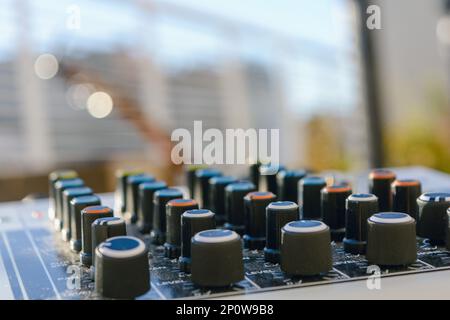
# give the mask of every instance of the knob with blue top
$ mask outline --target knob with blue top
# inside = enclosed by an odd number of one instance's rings
[[[219,170],[211,168],[207,168],[203,169],[196,170],[195,200],[196,199],[199,203],[200,208],[210,209],[210,186],[209,181],[211,178],[220,176],[223,174]]]
[[[280,165],[277,166],[272,164],[264,164],[259,167],[260,174],[259,179],[259,184],[258,189],[262,191],[266,191],[271,192],[275,194],[277,194],[278,190],[278,187],[277,174],[282,171],[285,170],[285,167]]]
[[[225,189],[225,200],[226,198],[225,206],[227,221],[224,226],[227,229],[235,231],[239,233],[239,234],[243,234],[245,227],[245,223],[244,219],[245,215],[244,198],[247,194],[257,190],[254,184],[248,181],[240,181],[228,185]]]
[[[368,220],[367,229],[367,244],[366,257],[369,263],[384,266],[408,265],[414,263],[417,257],[416,228],[416,223],[414,219],[406,213],[392,212],[382,212],[372,215]]]
[[[166,237],[166,205],[170,200],[183,198],[183,194],[179,189],[173,188],[167,188],[155,192],[153,201],[154,203],[153,226],[153,229],[150,234],[152,243],[157,245],[161,245],[165,243]]]
[[[280,258],[281,230],[283,226],[292,221],[295,221],[299,219],[299,208],[296,203],[288,201],[277,201],[269,204],[266,209],[266,244],[264,251],[265,260],[274,263],[279,263]]]
[[[446,239],[446,233],[448,222],[447,210],[450,206],[450,193],[440,192],[423,193],[417,200],[418,209],[417,226],[417,232],[418,236],[429,239],[432,244],[441,245],[445,243]]]
[[[299,181],[305,177],[307,173],[305,170],[282,170],[277,175],[277,187],[278,185],[277,197],[279,200],[297,202],[298,200],[298,187]]]
[[[307,176],[299,181],[298,191],[299,191],[298,202],[301,207],[301,213],[302,219],[321,219],[321,190],[326,186],[326,182],[324,178],[317,176]]]
[[[132,175],[127,178],[127,211],[130,215],[131,223],[136,223],[138,220],[138,210],[140,202],[139,195],[139,188],[140,184],[147,182],[152,182],[156,180],[153,176],[146,174],[141,174],[139,175]]]
[[[63,192],[68,189],[73,188],[79,188],[84,186],[83,180],[78,178],[70,179],[58,180],[55,184],[55,216],[54,223],[56,231],[61,231],[63,224],[63,203],[64,201],[63,196]]]
[[[191,240],[194,235],[199,232],[205,230],[214,229],[216,226],[215,214],[211,211],[206,209],[196,209],[190,210],[184,212],[181,217],[181,255],[179,261],[180,270],[189,273],[191,264]]]
[[[70,202],[73,198],[82,196],[93,195],[93,190],[88,187],[81,187],[79,188],[69,188],[63,192],[63,218],[62,220],[63,224],[62,229],[62,239],[65,241],[70,241],[71,236],[70,232],[71,228],[71,223],[72,219],[71,217]]]
[[[289,275],[300,276],[311,276],[326,273],[332,269],[332,257],[330,231],[329,227],[322,222],[315,220],[300,220],[291,222],[283,226],[281,233],[281,239],[280,254],[281,252],[280,264],[282,271]]]
[[[103,218],[99,218],[94,221],[91,226],[92,248],[92,252],[95,253],[95,250],[99,244],[105,241],[109,238],[120,236],[126,236],[126,224],[124,219],[120,217],[105,217]],[[95,263],[95,259],[92,259],[93,266]]]
[[[209,204],[210,208],[209,209],[214,212],[216,217],[216,221],[218,225],[222,225],[226,222],[225,199],[225,189],[228,185],[237,181],[237,179],[233,177],[229,176],[217,176],[219,177],[214,177],[209,180],[210,188],[209,186],[210,192],[210,199]]]
[[[127,179],[131,176],[140,175],[145,174],[139,170],[121,169],[116,171],[116,184],[115,197],[116,207],[119,212],[123,214],[127,211],[127,186],[128,188]]]
[[[229,230],[213,229],[199,232],[192,238],[191,247],[192,262],[191,263],[191,278],[193,283],[202,287],[224,287],[229,286],[244,279],[244,270],[241,238],[236,232]]]
[[[153,200],[155,192],[167,188],[167,184],[162,181],[155,181],[153,182],[144,182],[139,185],[139,199],[138,218],[137,225],[140,232],[144,234],[148,234],[151,230],[153,226],[154,205]]]
[[[84,208],[81,212],[81,225],[82,249],[80,255],[80,260],[83,265],[88,266],[92,265],[92,225],[95,220],[101,218],[113,217],[113,210],[106,206],[97,205]]]
[[[129,236],[119,236],[110,238],[98,245],[95,251],[95,292],[103,297],[118,299],[133,299],[146,293],[150,288],[150,275],[148,254],[148,250],[143,241],[137,238]]]
[[[60,170],[57,170],[50,173],[48,177],[49,195],[49,205],[48,214],[50,219],[52,220],[55,218],[55,214],[56,198],[55,184],[58,180],[62,180],[78,178],[78,175],[76,171],[68,169],[64,169]]]
[[[357,193],[349,196],[346,200],[345,236],[343,240],[344,250],[349,253],[356,254],[364,254],[366,249],[367,239],[367,219],[379,211],[378,208],[378,199],[374,194]]]

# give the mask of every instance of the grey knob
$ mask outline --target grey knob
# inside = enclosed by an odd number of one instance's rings
[[[244,271],[242,249],[242,243],[240,237],[236,232],[229,230],[214,229],[198,232],[192,239],[191,248],[192,260],[191,264],[192,282],[198,286],[207,287],[222,287],[229,286],[244,279]]]
[[[63,218],[62,239],[65,241],[70,241],[71,237],[70,233],[72,217],[71,218],[70,202],[73,198],[83,196],[92,195],[94,191],[90,188],[86,187],[82,187],[80,188],[72,188],[68,189],[63,192]]]
[[[429,239],[432,244],[441,245],[445,243],[446,237],[446,233],[448,222],[448,217],[446,211],[450,206],[450,193],[442,193],[437,192],[433,193],[424,193],[417,199],[418,209],[417,234],[421,237]]]
[[[72,199],[70,203],[70,214],[72,219],[71,223],[71,227],[70,234],[71,234],[70,247],[73,251],[77,252],[81,251],[82,247],[82,237],[81,214],[82,210],[87,207],[101,205],[101,201],[99,197],[95,195],[90,195],[86,196],[82,196],[78,197]]]
[[[126,224],[124,219],[119,217],[106,217],[104,218],[99,218],[95,220],[92,224],[91,228],[92,246],[92,252],[95,253],[95,250],[98,245],[103,242],[110,238],[118,236],[126,236]],[[95,259],[92,259],[92,263],[95,264]]]
[[[290,275],[305,276],[310,276],[325,273],[332,269],[332,263],[331,244],[330,231],[329,227],[322,222],[314,220],[300,220],[287,223],[282,229],[281,252],[281,269],[286,273]]]

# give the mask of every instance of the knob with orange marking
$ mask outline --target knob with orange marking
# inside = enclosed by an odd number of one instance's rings
[[[395,173],[389,170],[383,169],[374,169],[369,175],[369,192],[375,195],[379,200],[379,209],[381,212],[386,211],[391,211],[393,207],[393,199],[392,194],[391,185],[396,178]]]
[[[336,184],[323,188],[321,191],[321,202],[322,216],[323,222],[330,227],[331,237],[332,241],[342,241],[345,233],[346,202],[346,200],[352,193],[351,187],[347,184]]]
[[[113,217],[113,210],[106,206],[98,205],[84,208],[81,212],[81,223],[82,227],[81,231],[82,243],[82,250],[80,254],[80,259],[82,264],[88,266],[92,265],[92,225],[95,220],[100,218]]]
[[[392,183],[393,199],[393,208],[395,212],[403,212],[408,214],[415,219],[417,219],[418,208],[417,205],[417,198],[419,198],[421,194],[421,185],[420,181],[416,180],[408,179],[403,180],[396,180]]]

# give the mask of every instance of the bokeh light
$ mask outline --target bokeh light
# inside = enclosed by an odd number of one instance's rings
[[[46,80],[53,78],[57,73],[59,68],[59,64],[57,59],[54,55],[46,53],[39,56],[36,60],[34,66],[35,72],[37,76],[41,79]]]
[[[110,95],[106,93],[101,91],[97,91],[90,95],[87,101],[87,109],[90,115],[94,117],[99,119],[107,117],[112,111],[113,107],[113,101]]]

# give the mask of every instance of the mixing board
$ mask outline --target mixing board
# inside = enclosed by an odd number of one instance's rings
[[[446,274],[435,271],[450,270],[450,253],[443,244],[436,245],[428,239],[417,237],[416,242],[417,255],[412,263],[372,269],[364,254],[349,253],[340,238],[331,242],[332,266],[329,271],[314,275],[289,275],[283,271],[280,264],[270,260],[262,249],[249,248],[247,244],[242,254],[244,277],[231,285],[223,286],[208,286],[198,285],[198,281],[193,281],[190,272],[181,267],[178,258],[167,257],[166,246],[152,242],[152,234],[139,232],[143,224],[131,223],[133,217],[127,217],[126,233],[142,240],[149,249],[149,262],[151,289],[136,298],[141,299],[174,299],[234,298],[253,297],[274,299],[283,297],[298,298],[308,295],[308,290],[315,293],[315,297],[324,297],[331,289],[356,280],[365,280],[379,272],[382,279],[404,275],[415,275],[425,278],[432,274]],[[34,199],[0,204],[0,299],[105,299],[95,289],[93,268],[80,264],[80,253],[75,253],[67,241],[62,240],[61,232],[55,232],[55,222],[48,217],[49,199]],[[422,192],[450,192],[450,176],[424,168],[399,168],[394,170],[398,179],[413,178],[422,181]],[[368,192],[367,173],[353,178],[332,174],[336,178],[352,182],[354,192]],[[113,194],[99,194],[102,205],[116,208],[115,215],[119,215]],[[337,298],[339,292],[334,291]],[[168,222],[167,228],[172,228]],[[330,172],[323,175],[330,176]]]

